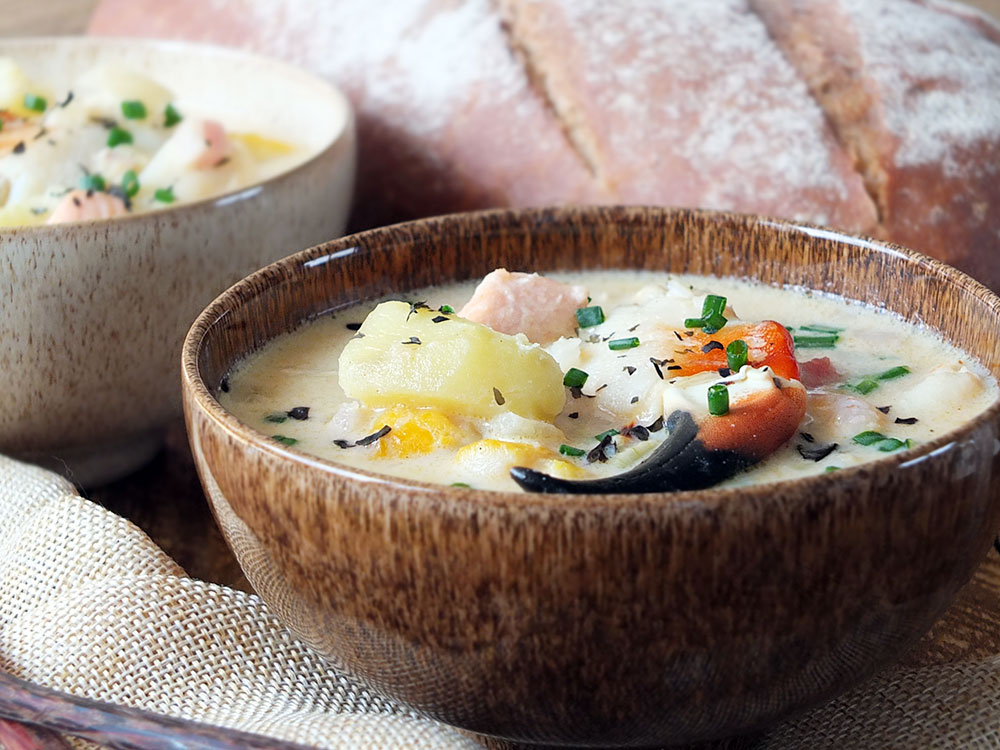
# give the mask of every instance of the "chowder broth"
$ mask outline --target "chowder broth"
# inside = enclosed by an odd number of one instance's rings
[[[511,352],[468,378],[443,384],[458,396],[473,388],[482,403],[468,409],[461,401],[428,397],[421,378],[403,373],[389,389],[370,382],[385,374],[384,360],[361,377],[341,369],[363,367],[344,352],[387,340],[385,355],[414,364],[431,353],[429,336],[462,338],[465,324],[456,313],[474,296],[475,283],[435,287],[405,295],[420,305],[382,307],[367,321],[375,302],[340,310],[276,339],[235,368],[219,401],[241,420],[278,441],[323,458],[372,471],[425,481],[501,490],[518,490],[509,473],[511,466],[527,466],[570,481],[615,476],[641,463],[669,435],[663,419],[680,409],[703,425],[721,417],[709,413],[708,388],[723,386],[736,405],[768,389],[789,393],[805,388],[805,412],[770,455],[746,469],[720,479],[723,486],[781,480],[846,468],[919,445],[973,418],[997,399],[997,384],[980,364],[930,331],[868,306],[805,291],[781,290],[747,282],[645,272],[608,271],[547,275],[554,280],[586,288],[575,303],[587,309],[563,335],[543,344],[503,339]],[[721,342],[733,331],[759,331],[759,321],[777,321],[790,331],[795,363],[770,360],[692,372],[691,360],[731,363]],[[725,324],[715,333],[704,323],[707,294],[724,299]],[[750,450],[762,438],[755,432],[740,437]],[[519,391],[518,372],[537,378]],[[537,318],[556,317],[541,306]]]
[[[101,64],[80,73],[68,89],[30,78],[14,58],[0,56],[0,227],[59,223],[112,218],[217,196],[252,185],[293,168],[307,159],[310,152],[281,133],[256,132],[227,111],[223,101],[212,112],[187,104],[183,92],[172,91],[154,79],[122,65]]]

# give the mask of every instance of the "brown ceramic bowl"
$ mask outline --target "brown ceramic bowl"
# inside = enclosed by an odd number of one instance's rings
[[[0,40],[0,56],[13,57],[32,79],[46,83],[51,97],[64,95],[81,73],[97,65],[111,65],[148,75],[175,93],[181,111],[210,113],[232,130],[282,136],[301,148],[301,163],[277,175],[226,194],[113,219],[50,225],[0,227],[0,452],[61,470],[81,485],[102,484],[134,470],[158,451],[167,424],[181,413],[175,361],[191,319],[220,292],[255,269],[295,251],[339,235],[344,229],[353,190],[356,150],[353,112],[343,94],[318,78],[286,64],[235,50],[177,42],[62,37]]]
[[[1000,299],[956,270],[905,249],[785,222],[719,213],[649,208],[586,208],[489,212],[430,219],[357,234],[299,253],[253,274],[217,299],[191,328],[183,352],[184,397],[192,450],[217,519],[252,585],[292,630],[330,660],[376,689],[433,717],[473,731],[533,743],[628,747],[683,743],[751,731],[844,690],[890,662],[925,632],[979,562],[1000,523],[1000,403],[949,434],[909,452],[831,474],[753,487],[658,495],[554,496],[477,491],[396,479],[336,465],[280,445],[227,413],[214,398],[235,362],[305,320],[357,301],[441,282],[475,278],[500,265],[513,269],[643,268],[743,277],[834,292],[881,306],[940,331],[1000,373]]]

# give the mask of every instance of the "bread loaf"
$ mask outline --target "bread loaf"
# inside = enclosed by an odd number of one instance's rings
[[[92,33],[180,37],[244,46],[291,60],[324,74],[345,89],[358,111],[361,154],[356,226],[478,207],[578,202],[675,204],[753,212],[804,220],[897,241],[945,259],[1000,290],[1000,28],[985,16],[963,6],[931,0],[412,0],[309,2],[302,0],[245,0],[235,6],[216,0],[101,0],[91,23]]]

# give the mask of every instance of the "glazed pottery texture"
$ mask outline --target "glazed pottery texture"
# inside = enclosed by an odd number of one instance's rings
[[[284,132],[310,156],[303,164],[276,177],[225,196],[113,220],[58,225],[0,229],[0,383],[4,406],[0,413],[0,451],[53,465],[83,484],[100,483],[128,471],[156,451],[164,424],[181,413],[176,361],[185,332],[198,312],[225,288],[267,262],[341,234],[345,225],[353,186],[356,145],[352,112],[343,96],[321,80],[284,64],[238,52],[190,44],[68,38],[0,41],[0,55],[14,56],[30,75],[58,90],[96,63],[111,62],[151,75],[196,111],[211,113],[223,106],[251,132]]]
[[[846,689],[892,660],[927,630],[980,560],[1000,523],[1000,404],[930,444],[853,469],[777,484],[676,494],[597,496],[518,495],[421,484],[340,467],[284,446],[238,422],[214,400],[233,363],[304,320],[368,298],[438,283],[479,277],[498,266],[521,270],[637,268],[743,277],[837,293],[886,308],[938,330],[1000,374],[1000,299],[960,272],[904,249],[784,222],[726,214],[649,208],[585,208],[491,212],[423,220],[346,237],[275,263],[233,287],[205,310],[188,335],[183,354],[185,408],[194,456],[217,519],[252,585],[291,629],[329,659],[382,692],[436,718],[481,733],[538,744],[637,746],[686,743],[750,731]]]

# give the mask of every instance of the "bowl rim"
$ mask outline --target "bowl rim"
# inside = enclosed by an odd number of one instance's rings
[[[0,55],[15,55],[18,48],[46,44],[73,47],[107,47],[125,49],[150,48],[171,53],[196,53],[203,56],[247,61],[275,68],[283,75],[298,77],[307,85],[325,93],[331,102],[343,110],[344,116],[338,128],[332,131],[324,145],[295,166],[264,179],[226,192],[191,201],[185,201],[146,211],[131,213],[125,216],[35,225],[15,225],[0,227],[0,238],[49,233],[58,235],[65,228],[75,229],[84,226],[128,225],[157,217],[169,220],[180,212],[204,209],[212,210],[255,197],[263,191],[293,179],[342,146],[355,133],[356,113],[348,97],[340,88],[313,72],[280,59],[234,47],[182,40],[115,36],[94,36],[82,35],[48,36],[0,37]]]
[[[185,337],[181,356],[182,388],[189,441],[194,442],[192,411],[197,410],[233,439],[282,460],[287,460],[307,471],[318,471],[339,479],[462,500],[492,508],[587,510],[597,508],[670,504],[675,507],[692,504],[712,508],[753,497],[764,500],[777,488],[798,490],[802,497],[832,481],[871,482],[875,476],[934,458],[956,448],[972,433],[988,422],[1000,423],[1000,398],[970,420],[914,448],[833,472],[746,485],[677,492],[604,494],[549,494],[457,487],[392,476],[337,463],[282,444],[242,422],[217,401],[201,376],[199,358],[206,338],[213,327],[223,322],[231,307],[245,302],[253,285],[270,286],[291,276],[299,266],[362,246],[374,252],[379,237],[398,229],[421,231],[433,222],[474,221],[485,225],[488,220],[550,214],[561,216],[591,216],[603,212],[624,217],[654,212],[709,219],[715,222],[749,222],[773,231],[802,233],[894,255],[923,267],[983,302],[1000,316],[1000,297],[984,285],[957,269],[924,254],[893,243],[792,220],[720,210],[649,205],[576,205],[568,206],[493,209],[438,215],[356,232],[298,252],[255,271],[222,293],[197,317]]]

